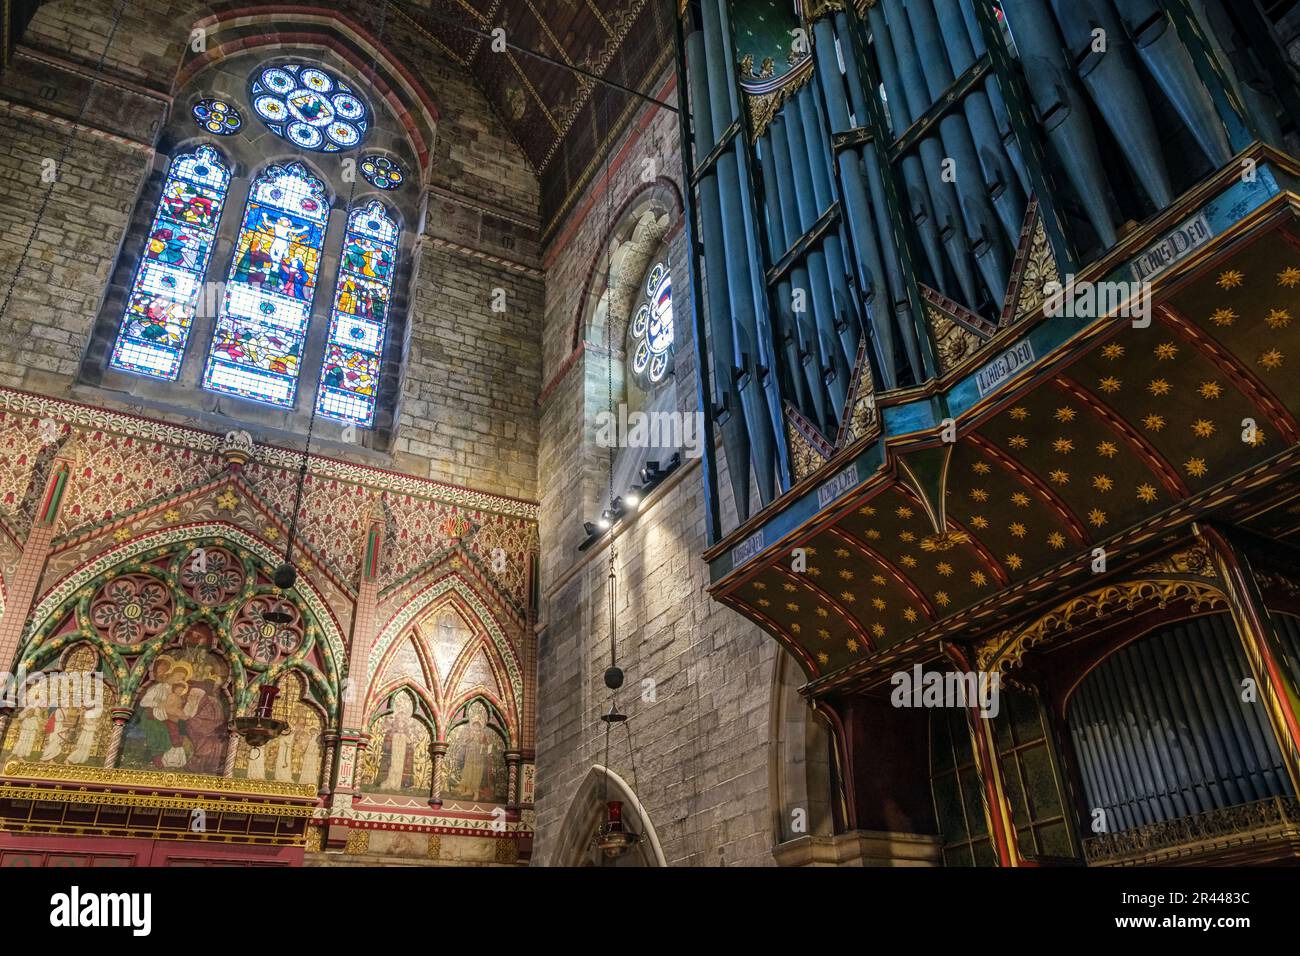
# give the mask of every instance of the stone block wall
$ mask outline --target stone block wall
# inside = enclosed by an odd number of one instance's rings
[[[574,319],[587,313],[584,296],[589,275],[602,254],[612,215],[645,183],[645,170],[681,183],[674,114],[649,107],[615,148],[609,195],[599,181],[546,252],[547,277],[540,457],[541,597],[538,652],[538,763],[535,865],[568,865],[576,861],[558,858],[561,833],[576,794],[593,765],[608,766],[632,787],[653,824],[668,865],[771,865],[773,840],[769,790],[769,727],[776,644],[740,616],[713,601],[707,593],[705,510],[699,461],[690,459],[653,494],[616,538],[618,660],[627,677],[617,705],[631,720],[610,735],[607,758],[603,715],[611,704],[602,676],[610,660],[607,586],[609,551],[598,545],[581,554],[582,520],[592,520],[605,492],[605,458],[592,444],[593,414],[606,406],[607,375],[603,333],[573,354]],[[684,235],[678,221],[669,229],[669,260],[673,278],[678,407],[697,408]]]

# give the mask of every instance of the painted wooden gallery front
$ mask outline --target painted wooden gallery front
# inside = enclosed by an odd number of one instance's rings
[[[713,597],[759,624],[801,663],[804,694],[830,733],[835,836],[798,838],[780,854],[824,861],[1008,866],[1295,862],[1300,853],[1300,402],[1300,186],[1292,73],[1256,5],[1189,3],[882,2],[804,2],[800,20],[778,30],[745,4],[691,6],[683,23],[681,75],[691,106],[694,267],[709,280],[696,293],[701,384],[720,452],[704,460],[711,509]],[[1093,45],[1099,21],[1109,43]]]

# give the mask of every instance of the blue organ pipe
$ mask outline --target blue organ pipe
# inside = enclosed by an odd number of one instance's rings
[[[1200,79],[1190,54],[1162,8],[1150,0],[1113,0],[1145,64],[1215,167],[1221,167],[1232,159],[1232,151],[1225,129],[1208,91]]]
[[[722,435],[728,473],[740,521],[748,520],[750,439],[740,412],[741,399],[735,383],[736,373],[733,357],[735,348],[730,308],[725,281],[726,267],[721,208],[716,172],[711,168],[701,176],[698,185],[701,226],[700,235],[706,266],[705,290],[708,298],[709,354],[712,360],[713,380],[723,400],[725,412],[718,423]],[[698,157],[709,154],[716,141],[708,103],[709,93],[705,67],[705,41],[702,31],[691,31],[686,39],[692,115]]]
[[[1013,248],[1018,243],[1027,203],[1027,197],[1006,147],[1005,139],[989,97],[983,89],[974,89],[964,98],[963,105],[971,132],[974,136],[990,197]],[[939,20],[952,26],[942,32],[952,72],[955,76],[962,76],[975,65],[977,58],[964,25],[957,0],[935,0],[935,11]]]
[[[760,476],[771,475],[774,465],[780,473],[783,488],[790,486],[789,468],[784,435],[785,412],[773,352],[775,340],[769,308],[770,299],[761,251],[756,239],[747,243],[751,292],[753,297],[757,351],[751,371],[766,404],[771,432],[773,458],[756,464]],[[757,185],[752,168],[753,154],[748,129],[742,129],[733,146],[740,180],[745,189],[738,196],[744,218],[745,236],[758,236],[758,211],[753,198]],[[733,48],[730,21],[731,0],[716,0],[720,23],[731,118],[739,118],[743,124],[749,119],[744,108],[735,65],[738,61]],[[760,480],[763,506],[775,498],[776,488]]]
[[[815,246],[809,249],[804,259],[810,284],[804,290],[804,309],[811,305],[813,322],[816,333],[818,363],[829,394],[836,421],[842,420],[847,393],[848,365],[841,354],[834,325],[835,306],[827,271],[826,259],[821,249]],[[790,100],[780,108],[779,114],[788,120],[785,130],[799,213],[799,231],[801,235],[810,229],[818,217],[808,164],[808,150],[800,117]]]
[[[799,340],[793,314],[790,309],[791,284],[788,279],[778,282],[776,306],[777,333],[777,346],[784,358],[784,368],[788,371],[796,405],[805,415],[809,415],[810,406],[808,390],[801,366]],[[779,181],[774,156],[770,127],[758,140],[758,151],[764,186],[764,198],[768,227],[766,231],[769,260],[775,262],[780,260],[788,247],[784,239],[785,233],[779,193]]]
[[[878,289],[874,305],[879,310],[889,309],[893,314],[896,329],[902,341],[916,382],[924,379],[915,327],[886,200],[884,185],[878,164],[877,145],[873,138],[858,148],[843,151],[841,167],[866,172],[874,230],[864,227],[864,232],[875,240],[875,252],[885,271],[876,273]],[[867,96],[875,96],[875,90],[868,94],[860,73],[858,60],[854,55],[853,28],[845,11],[835,13],[835,29],[844,52],[845,73],[854,117],[858,126],[867,126],[871,112]],[[873,320],[879,339],[888,341],[889,354],[894,354],[893,340],[883,316],[877,314]],[[895,365],[890,363],[890,379],[896,381]],[[882,345],[878,353],[884,366]],[[887,383],[884,388],[895,387]]]
[[[883,266],[878,238],[859,155],[855,149],[843,149],[836,158],[845,206],[844,215],[851,232],[857,268],[872,331],[872,343],[880,380],[876,386],[891,390],[896,384],[895,357],[891,324],[893,308]],[[833,133],[842,133],[851,128],[850,110],[835,53],[835,33],[829,20],[821,19],[814,24],[815,48],[818,72]],[[846,70],[856,75],[856,63],[846,55]]]
[[[1136,56],[1108,0],[1052,0],[1052,7],[1079,77],[1112,132],[1136,178],[1158,209],[1166,208],[1173,200],[1174,192],[1165,166],[1155,123],[1143,89]],[[1094,29],[1104,30],[1104,52],[1096,52]]]
[[[732,360],[739,373],[737,380],[745,422],[749,432],[751,456],[762,503],[775,498],[773,425],[758,380],[760,356],[751,260],[741,191],[738,149],[740,141],[734,140],[717,158],[718,185],[722,209],[722,233],[726,259],[725,272],[733,321],[734,350]],[[705,43],[704,65],[708,76],[709,106],[712,113],[715,141],[735,119],[729,72],[730,68],[723,39],[720,11],[715,3],[704,1],[701,5]]]
[[[971,129],[965,117],[955,112],[948,112],[940,121],[940,137],[948,157],[955,161],[956,190],[961,201],[962,220],[970,247],[993,302],[1000,305],[1007,289],[1009,277],[1009,263],[1005,248],[998,233],[998,218],[990,202],[990,190]],[[928,93],[926,105],[927,110],[952,87],[955,77],[944,48],[931,0],[905,0],[905,10],[913,32]],[[1009,216],[1014,222],[1009,231],[1015,241],[1023,214],[1023,207],[1019,216]],[[989,110],[991,148],[997,149]],[[978,92],[972,92],[964,101],[968,105]],[[1005,183],[1001,183],[1000,196],[1005,197]],[[979,300],[971,299],[969,305],[976,307]]]
[[[799,234],[799,213],[793,169],[791,165],[785,117],[778,114],[771,123],[769,129],[773,150],[773,162],[776,168],[786,251],[792,247]],[[805,302],[805,309],[793,313],[800,357],[798,368],[808,386],[816,424],[823,428],[828,420],[816,329]],[[807,298],[810,283],[806,268],[798,263],[791,271],[792,286],[786,295],[793,295],[794,289],[801,289]],[[790,309],[792,300],[788,297],[782,307]]]
[[[943,179],[944,161],[949,155],[933,136],[924,136],[918,145],[923,166],[923,181],[928,189],[935,214],[939,237],[947,253],[947,260],[957,278],[965,302],[974,308],[979,301],[975,276],[967,251],[963,227],[960,217],[960,201],[954,184]],[[881,0],[890,36],[896,52],[907,105],[903,130],[923,115],[930,101],[902,0]]]
[[[1010,24],[1040,120],[1091,223],[1105,247],[1112,247],[1117,241],[1115,222],[1117,217],[1085,102],[1066,66],[1061,40],[1052,16],[1043,0],[1003,0],[1002,8]]]
[[[881,248],[884,258],[895,320],[915,381],[919,382],[925,379],[924,366],[921,361],[918,334],[898,253],[896,243],[902,241],[902,237],[895,234],[889,214],[884,182],[874,143],[866,143],[857,152],[866,172],[871,195],[877,235],[884,237]]]
[[[820,242],[825,257],[834,306],[831,319],[846,367],[851,370],[856,363],[861,328],[856,305],[847,283],[848,263],[837,226],[826,230]],[[830,137],[823,130],[818,122],[816,100],[811,86],[807,86],[792,96],[785,106],[800,116],[804,131],[804,140],[808,153],[808,168],[812,175],[813,193],[819,219],[835,200],[830,181],[831,175],[828,163]]]
[[[1278,105],[1266,90],[1271,88],[1271,81],[1255,60],[1249,46],[1239,34],[1217,0],[1189,0],[1204,35],[1238,99],[1243,105],[1259,129],[1259,135],[1270,144],[1285,150],[1282,129],[1277,117]]]
[[[1027,196],[1033,191],[1019,142],[1014,133],[1006,103],[996,76],[991,73],[985,81],[984,88],[995,117],[1004,148],[1020,183],[1023,194]],[[960,0],[961,18],[965,26],[967,38],[976,61],[988,52],[973,4],[973,0]],[[941,14],[941,18],[945,23],[952,22],[949,16]]]
[[[932,274],[932,285],[946,295],[951,295],[937,221],[920,158],[913,153],[902,157],[900,165],[910,213]],[[881,82],[884,87],[893,134],[896,140],[911,123],[911,115],[897,60],[882,7],[877,2],[867,9],[874,47],[881,72]],[[887,148],[887,144],[881,144],[880,148]]]
[[[834,302],[828,277],[826,259],[819,247],[810,248],[804,258],[809,284],[804,290],[804,309],[811,307],[811,318],[816,334],[818,364],[830,398],[836,422],[843,413],[847,388],[847,378],[834,327]],[[799,234],[805,234],[819,218],[808,167],[808,151],[801,119],[792,102],[787,100],[778,113],[786,119],[785,130],[799,214]]]

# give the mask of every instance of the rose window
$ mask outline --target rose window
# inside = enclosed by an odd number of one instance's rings
[[[369,123],[369,111],[366,105],[344,82],[327,70],[303,64],[286,64],[262,69],[253,78],[250,97],[254,110],[274,134],[306,150],[336,152],[356,147],[365,139]]]
[[[674,338],[671,280],[666,263],[658,263],[648,275],[645,287],[645,301],[634,315],[631,332],[635,345],[632,368],[637,375],[647,377],[652,384],[661,381],[667,371]]]
[[[128,645],[136,644],[162,631],[171,619],[171,603],[168,589],[161,582],[144,575],[129,575],[114,579],[103,586],[91,602],[90,617],[93,624],[106,637],[117,644]]]
[[[229,551],[216,548],[196,549],[183,559],[180,576],[181,584],[197,603],[210,607],[225,603],[241,590],[244,580],[242,565]]]
[[[289,656],[300,646],[302,639],[301,615],[291,602],[279,597],[259,596],[249,601],[238,613],[231,632],[234,640],[254,661],[268,665],[282,655]],[[281,615],[289,617],[286,622]]]

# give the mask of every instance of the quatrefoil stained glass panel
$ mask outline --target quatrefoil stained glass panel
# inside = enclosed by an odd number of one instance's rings
[[[344,82],[331,72],[320,67],[297,63],[262,68],[253,78],[250,88],[250,99],[253,109],[273,133],[306,150],[326,152],[338,152],[358,147],[366,137],[370,122],[369,109],[361,98]]]

